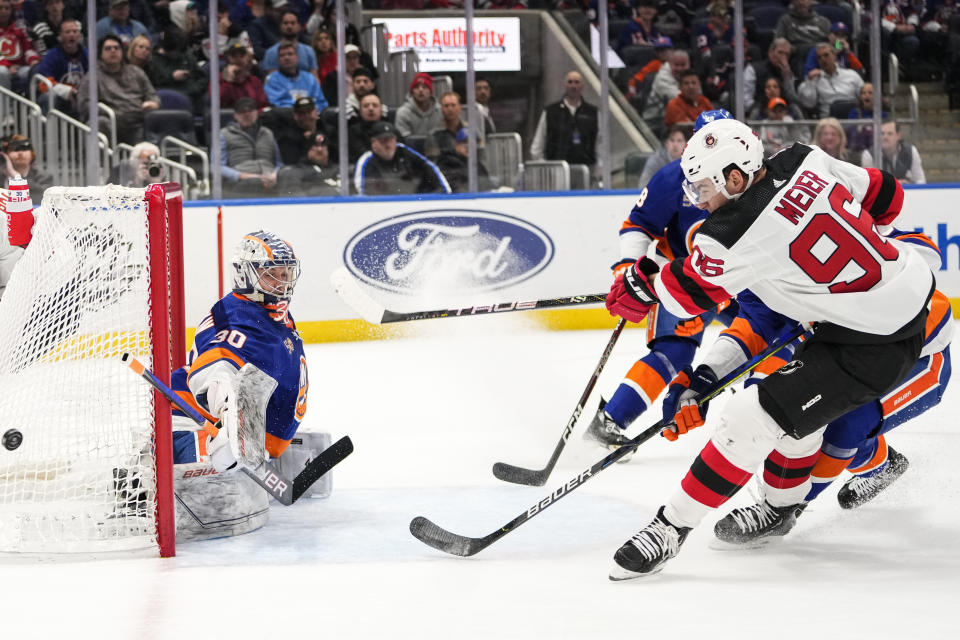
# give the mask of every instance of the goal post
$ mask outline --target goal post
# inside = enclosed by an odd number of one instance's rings
[[[49,188],[35,214],[33,238],[14,270],[0,303],[0,436],[12,430],[20,434],[15,447],[0,445],[0,556],[75,554],[99,556],[117,553],[168,557],[175,554],[171,419],[170,406],[139,378],[130,374],[120,356],[129,351],[166,380],[185,359],[182,247],[182,196],[177,184],[160,184],[143,189],[111,187]]]

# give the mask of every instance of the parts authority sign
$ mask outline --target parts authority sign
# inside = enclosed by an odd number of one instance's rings
[[[466,72],[466,39],[465,20],[458,18],[375,18],[371,22],[384,24],[387,31],[388,46],[390,53],[406,49],[414,49],[419,57],[419,70],[428,73],[444,71]],[[518,17],[474,18],[474,53],[475,69],[479,71],[519,71],[521,67],[520,46],[520,21]]]

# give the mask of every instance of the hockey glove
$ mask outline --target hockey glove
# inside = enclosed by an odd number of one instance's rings
[[[709,403],[697,404],[697,399],[715,388],[718,378],[708,366],[700,365],[694,372],[686,366],[671,383],[663,402],[663,420],[670,423],[660,434],[669,440],[674,441],[681,435],[704,424]]]
[[[611,266],[612,272],[615,279],[623,275],[626,270],[631,266],[636,263],[636,259],[627,258],[623,258],[616,263]]]
[[[628,321],[638,323],[644,319],[652,307],[658,300],[654,292],[653,285],[649,277],[659,272],[659,268],[653,260],[644,257],[628,268],[623,275],[615,280],[606,299],[606,307],[611,315],[622,317]]]

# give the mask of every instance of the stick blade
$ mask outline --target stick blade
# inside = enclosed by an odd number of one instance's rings
[[[352,453],[354,449],[352,441],[348,436],[344,436],[328,448],[324,450],[305,467],[293,480],[292,503],[297,500],[322,476]]]
[[[371,324],[382,324],[385,308],[363,291],[355,277],[345,268],[341,266],[334,270],[329,278],[335,292],[355,311],[367,322]]]
[[[492,471],[494,476],[502,481],[529,486],[543,486],[549,477],[549,470],[532,470],[514,466],[506,463],[498,462],[493,465]]]
[[[487,546],[484,540],[462,536],[450,532],[437,525],[425,517],[417,516],[410,522],[410,532],[417,539],[431,547],[449,554],[464,557],[472,556]]]

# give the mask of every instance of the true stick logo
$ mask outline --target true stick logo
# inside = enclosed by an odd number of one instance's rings
[[[535,505],[531,507],[527,510],[527,518],[531,517],[547,507],[566,493],[574,489],[581,484],[588,478],[592,476],[590,469],[582,471],[577,477],[572,479]]]
[[[552,259],[554,252],[553,241],[541,229],[521,219],[491,211],[445,209],[410,213],[380,221],[358,232],[347,244],[344,255],[344,263],[354,275],[368,284],[399,293],[486,291],[509,286],[527,279],[543,270]],[[497,308],[490,311],[509,310]]]

